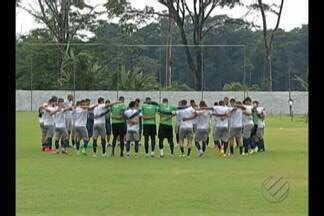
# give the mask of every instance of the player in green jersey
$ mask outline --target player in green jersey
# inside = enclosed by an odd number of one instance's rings
[[[159,142],[160,156],[161,157],[165,156],[164,155],[163,150],[163,142],[165,137],[167,139],[170,146],[170,150],[171,156],[172,158],[174,155],[174,149],[173,134],[172,121],[172,117],[175,115],[171,113],[177,110],[176,106],[173,106],[168,103],[168,99],[167,98],[163,98],[162,102],[159,107],[160,121],[158,133]]]
[[[120,96],[119,98],[119,102],[121,103],[114,104],[111,108],[111,119],[113,136],[112,147],[112,151],[111,156],[114,156],[116,143],[118,137],[119,137],[120,143],[120,156],[123,157],[124,145],[124,138],[126,134],[126,124],[123,114],[124,110],[125,112],[126,106],[124,103],[125,100],[123,96]]]
[[[149,144],[149,139],[150,137],[151,145],[151,157],[154,157],[155,144],[156,140],[156,114],[158,110],[158,106],[152,103],[150,102],[152,102],[150,97],[146,97],[145,101],[141,107],[141,111],[143,116],[143,130],[144,142],[145,152],[145,156],[148,156]]]

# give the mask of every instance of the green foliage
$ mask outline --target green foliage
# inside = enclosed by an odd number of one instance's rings
[[[185,83],[181,84],[177,83],[179,82],[173,81],[171,84],[171,86],[166,88],[164,87],[160,90],[167,91],[194,91],[194,89],[190,87],[186,84]]]
[[[165,67],[165,47],[155,47],[117,46],[128,44],[164,44],[167,20],[162,18],[161,23],[152,23],[139,29],[131,34],[123,34],[120,25],[107,23],[95,27],[95,37],[88,42],[104,44],[99,46],[71,46],[76,57],[80,52],[83,60],[75,61],[76,73],[76,89],[83,89],[103,89],[112,90],[111,75],[120,69],[120,65],[124,65],[126,71],[134,71],[134,67],[145,74],[150,74],[156,78],[157,82],[163,84]],[[55,46],[44,46],[43,43],[53,42],[54,37],[47,29],[37,29],[17,39],[16,54],[16,89],[30,89],[30,83],[31,66],[30,57],[33,56],[33,89],[59,89],[57,81],[58,76]],[[292,70],[291,81],[291,90],[303,91],[307,89],[295,78],[295,75],[307,82],[308,54],[308,25],[286,32],[282,30],[278,31],[273,44],[273,90],[280,91],[288,90],[288,71]],[[257,84],[261,90],[266,90],[264,67],[264,45],[262,39],[262,32],[258,31],[254,32],[247,28],[238,29],[235,23],[225,23],[219,22],[219,27],[210,30],[205,39],[204,44],[246,44],[246,68],[245,83],[251,88],[253,84]],[[203,51],[204,57],[204,89],[208,91],[223,90],[225,84],[234,82],[243,83],[243,49],[236,47],[205,47]],[[193,79],[187,63],[183,47],[172,47],[172,89],[193,89]],[[70,51],[65,64],[66,79],[62,88],[73,89],[73,66]],[[91,70],[92,61],[98,65],[100,73],[93,81],[89,82],[90,71],[87,76],[85,71]],[[172,39],[173,44],[182,44],[178,29],[174,28]],[[38,44],[38,46],[27,45],[30,43]],[[187,87],[178,87],[180,83]],[[82,78],[83,74],[87,78]]]
[[[157,90],[159,89],[159,85],[154,75],[150,74],[146,74],[138,68],[134,68],[134,69],[135,70],[131,71],[125,69],[125,66],[122,66],[121,69],[111,74],[110,79],[110,86],[112,89],[125,90]]]
[[[241,83],[237,82],[234,82],[230,83],[226,83],[223,88],[223,91],[260,91],[260,87],[256,84],[254,84],[250,86],[242,85]]]

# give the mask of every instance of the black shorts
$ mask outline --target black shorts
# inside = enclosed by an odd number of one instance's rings
[[[92,137],[93,133],[93,131],[94,119],[90,118],[87,119],[86,127],[88,132],[88,136],[91,137]]]
[[[107,121],[105,123],[106,133],[107,135],[111,135],[111,129],[112,131],[111,127],[111,123]]]
[[[251,137],[255,136],[256,135],[257,127],[259,125],[255,124],[254,123],[254,127],[252,129],[251,133]]]
[[[172,126],[168,125],[166,125],[160,124],[159,126],[158,137],[159,139],[163,139],[165,138],[169,140],[173,140],[173,130]]]
[[[155,123],[154,125],[149,125],[143,124],[143,135],[146,136],[144,135],[155,136],[156,134],[156,127]]]
[[[126,123],[113,123],[112,126],[112,132],[114,136],[117,135],[126,135],[127,128]]]

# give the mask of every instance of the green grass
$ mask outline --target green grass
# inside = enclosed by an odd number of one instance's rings
[[[93,159],[92,154],[76,156],[74,152],[68,155],[49,155],[40,151],[39,142],[40,132],[36,113],[26,112],[16,112],[16,215],[187,215],[303,215],[307,215],[307,185],[308,181],[307,158],[307,126],[303,117],[297,116],[292,123],[288,116],[268,117],[265,137],[267,152],[243,157],[237,154],[232,158],[219,158],[213,148],[209,148],[207,154],[202,158],[197,158],[195,148],[191,158],[145,158],[141,155],[138,159],[104,158],[98,157]],[[282,202],[277,204],[271,203],[264,199],[261,193],[261,183],[269,176],[283,176],[289,181],[290,189],[288,197]],[[170,150],[166,148],[165,152],[167,156]],[[175,148],[177,154],[180,149]],[[144,151],[141,145],[140,152]]]

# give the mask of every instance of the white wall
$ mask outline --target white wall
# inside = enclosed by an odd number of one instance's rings
[[[20,90],[16,90],[16,111],[30,111],[31,109],[35,112],[41,104],[47,101],[50,97],[54,95],[65,98],[68,93],[73,95],[73,91],[50,91],[36,90],[30,91]],[[202,96],[202,92],[193,92],[167,91],[163,92],[155,91],[140,91],[136,92],[124,91],[118,91],[119,96],[124,96],[127,102],[136,98],[140,98],[142,101],[148,96],[157,101],[165,97],[168,98],[170,103],[177,104],[177,101],[184,99],[190,100],[191,99],[200,100]],[[289,114],[288,99],[288,92],[249,92],[248,95],[254,100],[258,100],[262,106],[266,107],[267,111],[274,114]],[[97,98],[101,96],[112,101],[117,100],[117,91],[75,91],[76,100],[87,98],[90,98],[93,103],[95,103]],[[203,98],[209,106],[213,105],[215,101],[221,100],[226,96],[230,98],[234,97],[239,100],[243,100],[244,95],[243,92],[203,92]],[[293,110],[295,114],[304,114],[308,112],[308,92],[291,92],[292,99],[294,100]]]

